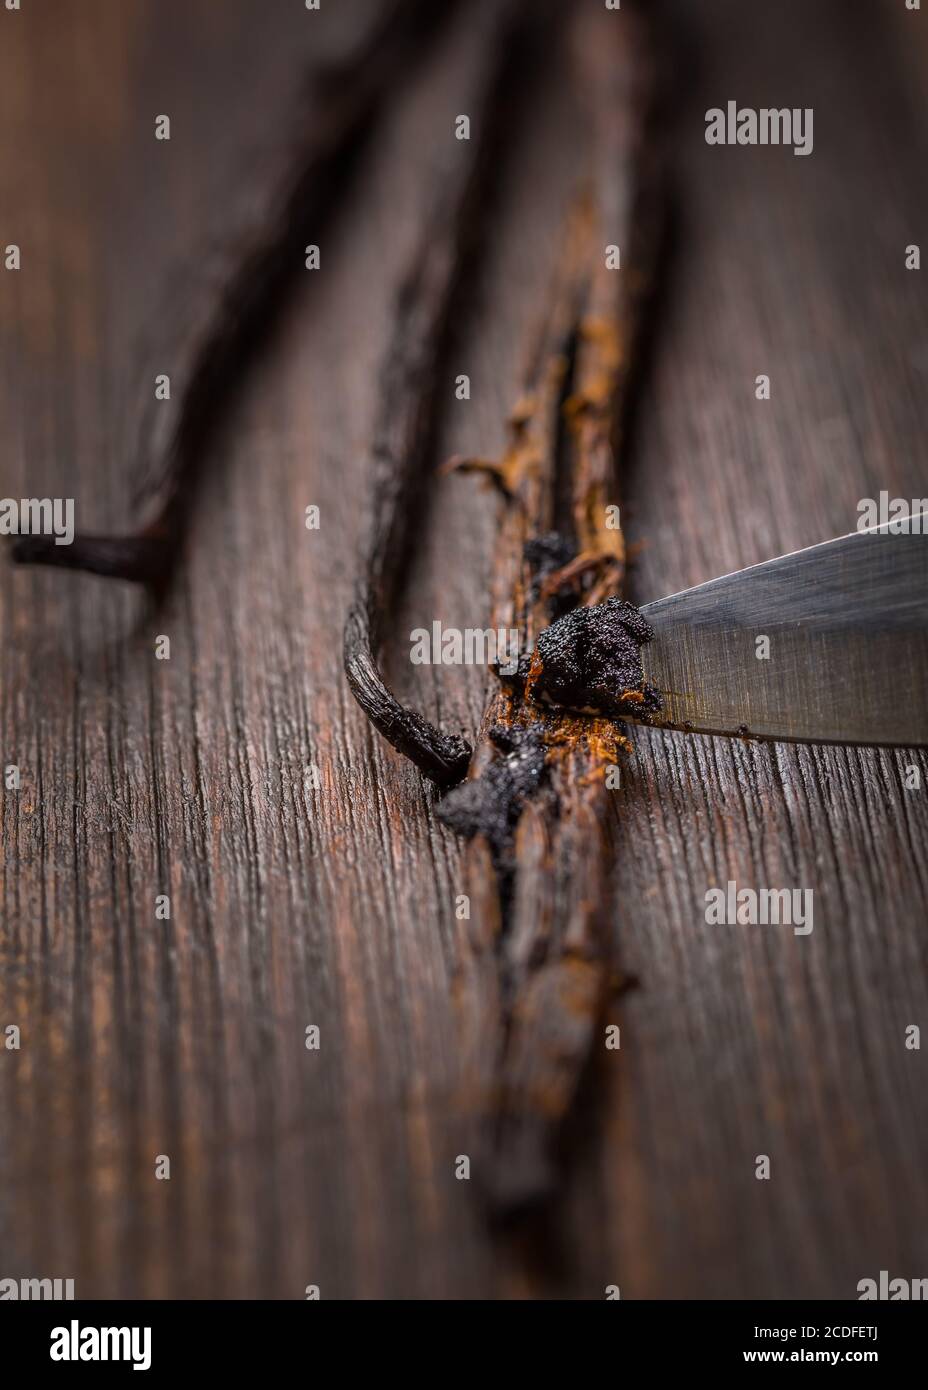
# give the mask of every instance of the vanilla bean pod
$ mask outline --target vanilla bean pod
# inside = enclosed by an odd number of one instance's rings
[[[491,472],[506,498],[497,562],[495,624],[518,627],[524,636],[519,670],[492,691],[468,782],[444,797],[438,813],[447,824],[472,837],[466,870],[474,917],[461,925],[461,958],[456,987],[465,1070],[477,1128],[478,1167],[492,1210],[507,1215],[550,1196],[556,1185],[559,1135],[592,1048],[612,979],[607,925],[602,918],[606,862],[607,771],[629,746],[617,718],[569,711],[543,700],[551,634],[610,623],[624,653],[647,635],[636,612],[618,598],[626,569],[623,533],[607,524],[607,506],[617,502],[615,466],[621,452],[644,303],[645,262],[657,244],[650,179],[648,50],[640,20],[623,12],[621,24],[608,28],[612,16],[582,23],[578,37],[580,73],[594,112],[594,188],[573,220],[541,364],[512,420],[510,449],[499,465],[463,460],[459,465]],[[619,695],[633,703],[647,697],[633,659],[611,674]],[[624,270],[605,269],[605,246],[621,245]],[[497,900],[488,904],[487,864],[496,871]],[[577,679],[589,677],[578,661]]]
[[[439,785],[458,783],[467,771],[471,750],[464,738],[439,731],[418,712],[401,704],[388,688],[380,668],[383,618],[393,605],[402,583],[421,488],[436,442],[437,429],[448,390],[448,352],[477,255],[488,197],[497,177],[500,149],[510,122],[517,89],[527,66],[527,46],[539,33],[538,17],[524,0],[496,0],[479,11],[475,20],[483,26],[475,85],[465,109],[473,113],[471,140],[456,143],[448,132],[453,163],[422,234],[398,297],[396,319],[384,362],[380,391],[380,413],[374,441],[372,504],[360,575],[344,630],[344,666],[351,691],[381,735]]]
[[[76,535],[70,546],[56,546],[54,536],[24,536],[13,541],[12,556],[17,563],[49,565],[141,582],[161,591],[169,582],[192,515],[199,466],[208,438],[290,282],[303,269],[306,239],[318,238],[340,198],[349,169],[397,81],[452,12],[456,1],[436,6],[432,0],[389,0],[351,57],[313,78],[281,147],[271,150],[260,172],[248,175],[255,182],[230,216],[232,232],[217,251],[199,257],[206,270],[190,288],[183,311],[182,338],[171,355],[170,372],[176,408],[152,401],[143,415],[136,457],[132,460],[134,506],[153,518],[136,532],[126,536]]]

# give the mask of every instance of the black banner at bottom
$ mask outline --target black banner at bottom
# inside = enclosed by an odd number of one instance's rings
[[[738,1302],[462,1303],[456,1305],[318,1301],[304,1303],[181,1302],[9,1302],[0,1307],[0,1340],[5,1374],[50,1371],[65,1380],[75,1373],[142,1374],[149,1378],[201,1371],[216,1376],[277,1375],[299,1370],[329,1375],[337,1368],[356,1373],[368,1352],[379,1372],[436,1376],[520,1374],[583,1374],[605,1356],[620,1374],[632,1369],[714,1371],[762,1365],[903,1368],[919,1361],[926,1327],[919,1303]]]

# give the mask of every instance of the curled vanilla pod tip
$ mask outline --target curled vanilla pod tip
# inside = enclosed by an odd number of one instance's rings
[[[472,749],[461,736],[441,732],[418,712],[402,705],[388,689],[381,676],[374,653],[369,606],[363,598],[351,605],[344,630],[344,669],[353,695],[372,723],[394,748],[417,765],[422,772],[439,786],[450,786],[462,780],[468,770]]]

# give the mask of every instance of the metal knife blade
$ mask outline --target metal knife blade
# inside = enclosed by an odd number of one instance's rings
[[[645,679],[661,692],[664,710],[647,723],[690,731],[784,741],[909,746],[928,745],[928,511],[907,518],[908,533],[894,534],[898,521],[858,532],[727,575],[644,606],[641,611],[655,630],[654,640],[641,650]]]

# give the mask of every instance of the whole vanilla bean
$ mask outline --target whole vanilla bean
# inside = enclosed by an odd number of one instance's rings
[[[389,742],[441,786],[453,784],[466,775],[471,749],[461,736],[440,732],[416,711],[401,704],[389,689],[380,668],[383,621],[395,602],[409,552],[419,494],[435,446],[437,429],[448,390],[448,352],[476,258],[481,229],[518,87],[528,66],[527,43],[538,31],[538,7],[521,0],[495,0],[479,9],[473,23],[480,23],[477,68],[466,108],[471,115],[472,135],[469,141],[455,142],[449,129],[450,166],[397,298],[396,316],[382,371],[379,418],[374,441],[372,503],[360,574],[344,631],[344,665],[351,691],[374,725]]]
[[[355,53],[336,69],[326,69],[310,83],[281,146],[251,178],[263,181],[238,202],[230,236],[217,251],[197,258],[205,269],[186,297],[181,335],[171,355],[170,373],[177,410],[153,402],[142,418],[137,454],[132,461],[134,506],[152,519],[132,535],[113,537],[78,533],[69,546],[56,546],[54,536],[17,537],[12,546],[12,557],[19,564],[44,564],[140,582],[160,591],[169,584],[192,514],[199,465],[210,433],[282,298],[283,289],[303,270],[305,244],[318,238],[340,199],[347,175],[380,111],[411,63],[453,11],[456,0],[437,5],[431,0],[387,0]]]

